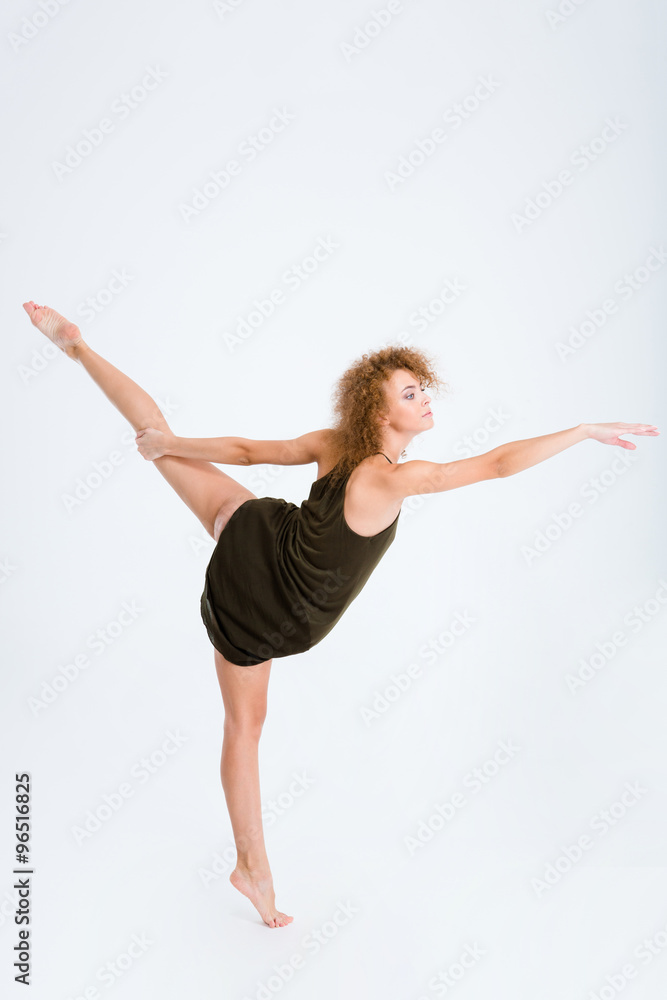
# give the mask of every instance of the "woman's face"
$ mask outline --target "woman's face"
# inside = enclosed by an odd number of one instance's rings
[[[384,385],[385,397],[387,403],[386,414],[390,427],[400,433],[407,433],[412,436],[434,426],[434,420],[431,411],[430,398],[422,388],[418,379],[409,370],[400,369],[393,372]]]

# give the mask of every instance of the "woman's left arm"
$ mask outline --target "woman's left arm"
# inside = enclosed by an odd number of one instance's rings
[[[620,434],[626,434],[656,436],[660,433],[655,425],[637,424],[616,422],[600,424],[580,424],[572,428],[533,438],[509,442],[497,448],[500,476],[513,475],[545,460],[573,445],[589,438],[604,444],[615,445],[634,450],[636,445],[619,437]]]

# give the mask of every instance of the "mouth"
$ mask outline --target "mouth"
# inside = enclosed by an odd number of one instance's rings
[[[428,411],[427,413],[423,414],[423,418],[424,417],[432,416],[432,411]]]

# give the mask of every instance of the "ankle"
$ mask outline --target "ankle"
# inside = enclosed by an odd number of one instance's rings
[[[242,859],[238,858],[234,871],[254,881],[261,880],[272,879],[272,875],[268,861],[268,859],[264,860],[258,860]]]
[[[82,339],[72,344],[68,344],[65,348],[64,353],[73,360],[80,361],[82,353],[89,349],[88,345]]]

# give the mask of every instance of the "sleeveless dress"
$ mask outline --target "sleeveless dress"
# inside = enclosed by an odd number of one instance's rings
[[[342,510],[349,473],[336,488],[328,486],[333,469],[312,484],[310,494],[300,507],[283,499],[268,497],[248,499],[234,511],[221,533],[207,567],[200,605],[201,615],[212,645],[235,665],[251,666],[272,658],[297,654],[313,647],[325,637],[360,591],[394,538],[400,513],[388,527],[373,536],[360,536],[348,526]]]

